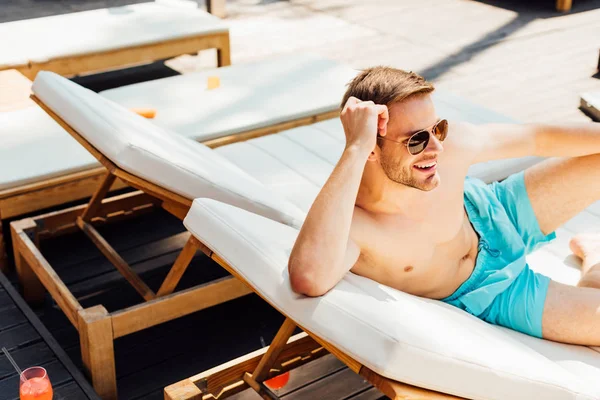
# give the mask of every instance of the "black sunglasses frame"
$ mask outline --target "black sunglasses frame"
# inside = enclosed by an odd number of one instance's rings
[[[431,136],[436,136],[439,141],[443,142],[447,136],[448,130],[448,121],[445,119],[439,119],[432,127],[428,129],[424,129],[417,132],[410,136],[406,143],[407,151],[412,155],[417,155],[424,151],[427,147]],[[445,128],[440,137],[438,137],[433,133],[441,123],[445,123]],[[419,140],[417,144],[410,145],[411,141],[418,135],[421,135],[425,133],[427,134],[426,138]],[[378,139],[381,139],[404,145],[404,143],[378,135]],[[411,148],[419,147],[423,145],[422,149],[416,152],[412,152]]]

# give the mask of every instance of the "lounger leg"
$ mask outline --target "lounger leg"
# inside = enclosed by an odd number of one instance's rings
[[[187,268],[195,255],[199,247],[199,242],[192,234],[185,245],[158,291],[156,295],[158,297],[164,296],[172,293],[176,287]]]
[[[556,5],[557,10],[563,12],[567,12],[571,10],[572,4],[572,0],[557,0]]]
[[[207,11],[212,14],[220,18],[225,18],[226,16],[226,11],[225,6],[226,0],[207,0],[206,4],[207,6]]]
[[[13,246],[13,250],[16,270],[22,289],[24,299],[30,304],[41,304],[44,300],[46,292],[45,288],[27,261],[22,255],[21,251],[22,243],[22,239],[21,235],[27,235],[34,238],[34,244],[37,245],[35,238],[36,236],[37,225],[31,218],[11,223],[11,231]]]
[[[80,343],[83,363],[90,376],[95,390],[103,400],[117,400],[116,372],[114,356],[112,320],[106,309],[102,306],[95,306],[79,312],[79,324],[78,328],[80,336]]]
[[[101,184],[92,197],[87,207],[83,213],[81,219],[86,222],[90,222],[91,220],[96,214],[108,192],[113,184],[116,178],[117,177],[108,171],[105,177]]]
[[[221,40],[220,39],[221,44],[217,49],[217,59],[218,67],[228,66],[231,65],[230,46],[229,38],[228,34],[223,36]]]

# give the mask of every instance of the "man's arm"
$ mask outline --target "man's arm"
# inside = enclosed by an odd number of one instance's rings
[[[600,124],[594,123],[573,123],[569,124],[548,125],[544,124],[491,124],[478,126],[470,125],[470,130],[474,139],[473,143],[477,146],[474,163],[506,158],[529,156],[552,157],[575,157],[600,153]]]
[[[347,140],[346,148],[331,175],[316,198],[305,220],[291,253],[288,266],[292,288],[295,292],[311,296],[318,296],[324,294],[337,284],[356,262],[360,254],[360,247],[351,239],[350,234],[356,200],[360,183],[365,165],[376,144],[377,131],[384,135],[388,117],[387,108],[370,102],[362,102],[350,97],[341,115]]]

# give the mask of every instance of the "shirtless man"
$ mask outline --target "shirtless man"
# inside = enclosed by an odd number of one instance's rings
[[[445,121],[443,115],[437,115],[430,94],[434,87],[417,74],[383,67],[362,71],[350,84],[343,101],[342,121],[346,137],[346,147],[338,163],[310,209],[290,257],[289,272],[293,291],[310,296],[319,296],[331,290],[348,270],[411,294],[443,301],[456,306],[486,321],[550,340],[600,346],[600,236],[578,236],[571,241],[571,250],[583,259],[582,277],[577,287],[560,284],[530,270],[524,256],[540,245],[554,238],[555,229],[600,198],[600,124],[528,125],[495,124],[479,125]],[[555,157],[491,185],[466,176],[470,164],[529,155]]]

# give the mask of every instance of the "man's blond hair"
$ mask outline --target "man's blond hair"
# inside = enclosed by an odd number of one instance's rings
[[[434,86],[419,75],[415,73],[389,67],[381,66],[377,66],[364,70],[349,83],[348,88],[343,98],[341,106],[343,107],[351,96],[363,101],[372,101],[376,104],[389,105],[396,102],[400,102],[416,95],[429,93],[434,90]]]

